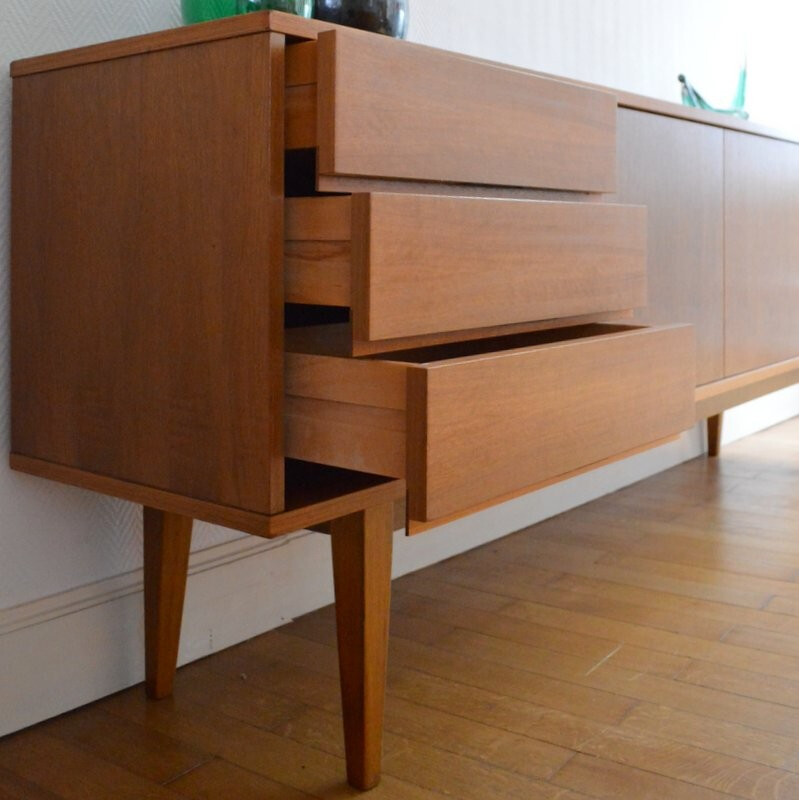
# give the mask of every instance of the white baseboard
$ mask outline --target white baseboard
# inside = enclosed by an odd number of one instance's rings
[[[4,611],[0,617],[0,735],[15,731],[144,680],[143,640],[142,571],[136,571]],[[191,554],[179,663],[186,663],[249,638],[332,601],[331,566],[326,537],[305,531],[273,541],[247,537]]]
[[[724,412],[721,444],[724,445],[745,437],[798,415],[798,409],[800,405],[800,395],[799,388],[796,384],[766,395],[762,396]]]
[[[140,570],[0,612],[0,735],[12,732],[127,687],[143,680],[142,574]],[[179,663],[184,664],[264,632],[333,601],[333,594],[328,537],[301,531],[281,539],[269,541],[247,537],[191,554]],[[409,538],[396,532],[393,574],[397,577],[492,540],[589,501],[703,453],[704,434],[699,424],[675,441],[476,514],[420,536]],[[794,399],[767,402],[759,411],[761,429],[791,416],[785,410],[797,402],[796,386]],[[735,422],[730,429],[743,430],[743,424]]]

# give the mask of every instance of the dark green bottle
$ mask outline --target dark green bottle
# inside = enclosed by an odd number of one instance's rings
[[[313,0],[181,0],[182,17],[185,24],[189,24],[207,21],[252,11],[267,10],[277,10],[295,14],[306,17],[310,17],[313,11]]]
[[[313,0],[237,0],[238,4],[237,13],[246,13],[251,11],[266,10],[276,10],[294,14],[305,17],[311,17],[313,12],[314,4]]]
[[[198,23],[233,15],[237,13],[237,0],[181,0],[181,7],[183,22],[186,24]]]

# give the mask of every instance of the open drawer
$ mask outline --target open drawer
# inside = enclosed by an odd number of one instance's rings
[[[694,339],[691,325],[653,328],[599,324],[395,353],[391,360],[341,358],[294,352],[286,355],[286,454],[290,457],[408,479],[408,519],[425,522],[454,515],[669,438],[694,424]]]
[[[336,190],[323,185],[326,177],[398,179],[597,192],[614,192],[616,177],[616,97],[612,93],[540,76],[521,69],[492,63],[449,52],[346,29],[322,32],[316,41],[286,47],[286,149],[318,148],[317,175],[321,190]]]
[[[645,207],[583,202],[563,202],[390,193],[374,193],[335,197],[290,198],[286,200],[285,249],[285,297],[287,302],[350,307],[354,343],[374,343],[373,351],[396,348],[391,340],[549,320],[625,311],[646,304],[646,211]]]

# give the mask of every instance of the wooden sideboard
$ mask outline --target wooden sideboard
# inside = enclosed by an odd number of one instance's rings
[[[147,689],[154,699],[171,693],[193,518],[268,537],[307,527],[331,534],[348,775],[352,785],[367,789],[379,780],[393,522],[416,532],[667,441],[695,423],[694,329],[700,330],[701,383],[727,402],[743,368],[764,377],[761,361],[785,359],[792,320],[750,319],[757,343],[740,333],[750,296],[748,258],[763,251],[759,223],[731,231],[726,265],[705,226],[753,214],[729,181],[724,210],[704,199],[706,156],[721,134],[706,121],[687,140],[686,191],[703,216],[688,233],[669,233],[682,220],[680,202],[662,199],[659,178],[641,177],[636,159],[663,145],[657,135],[638,134],[616,95],[605,90],[270,11],[14,62],[12,220],[12,467],[144,504]],[[773,197],[770,183],[760,195],[761,171],[743,163],[750,135],[737,131],[724,150],[750,203]],[[668,244],[673,235],[702,253],[697,271]],[[703,287],[699,296],[669,282],[686,277]],[[780,280],[763,287],[763,304],[782,294]],[[648,300],[648,250],[652,327],[637,315]],[[731,283],[723,311],[718,271]],[[781,183],[783,150],[771,168]]]
[[[634,318],[650,325],[674,320],[693,323],[697,341],[697,419],[708,418],[709,452],[718,454],[722,410],[798,381],[798,142],[778,132],[717,116],[710,117],[678,107],[649,109],[645,102],[636,107],[630,100],[618,110],[618,191],[610,197],[614,202],[643,203],[648,207],[648,304]]]

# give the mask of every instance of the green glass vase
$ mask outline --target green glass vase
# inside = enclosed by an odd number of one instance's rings
[[[313,12],[314,4],[314,0],[237,0],[238,4],[237,13],[246,13],[251,11],[268,10],[272,10],[281,11],[294,14],[305,17],[311,17]]]
[[[198,23],[233,15],[237,13],[237,0],[181,0],[181,9],[183,21],[186,24]]]
[[[181,0],[182,17],[185,24],[190,24],[203,22],[237,14],[263,10],[277,10],[295,14],[305,17],[310,17],[313,11],[313,0]]]

